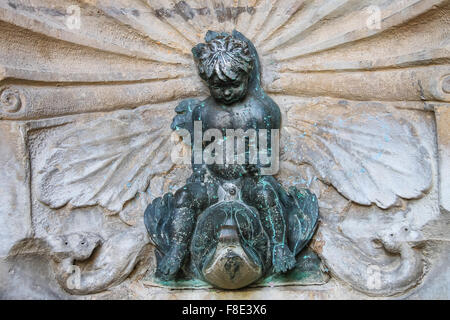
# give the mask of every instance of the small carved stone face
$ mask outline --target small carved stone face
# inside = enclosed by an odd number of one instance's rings
[[[225,81],[221,80],[216,74],[208,81],[208,85],[212,96],[213,96],[216,101],[229,105],[241,100],[246,96],[248,88],[249,76],[244,73],[240,73],[235,80],[231,80]]]

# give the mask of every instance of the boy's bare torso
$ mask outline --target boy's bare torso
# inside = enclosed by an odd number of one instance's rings
[[[280,129],[280,113],[279,109],[273,107],[271,101],[265,101],[265,99],[259,99],[249,94],[245,99],[234,104],[226,106],[217,102],[211,97],[207,99],[199,106],[194,110],[193,119],[202,121],[203,129],[205,131],[209,129],[219,129],[225,134],[226,129],[244,129],[242,130],[254,129],[257,131],[260,129]]]

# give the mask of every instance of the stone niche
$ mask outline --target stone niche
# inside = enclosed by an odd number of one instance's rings
[[[450,0],[359,1],[335,0],[238,1],[44,0],[0,0],[0,299],[200,299],[204,298],[287,299],[450,299],[449,247],[450,179]],[[320,222],[308,249],[321,259],[321,278],[307,282],[276,281],[237,290],[220,290],[195,284],[179,290],[150,281],[155,268],[155,251],[143,224],[144,210],[153,199],[181,187],[191,172],[187,165],[173,161],[173,155],[186,149],[169,129],[177,104],[185,98],[205,98],[209,93],[193,62],[191,48],[202,41],[208,30],[232,32],[235,28],[253,42],[261,59],[263,89],[281,108],[282,118],[280,169],[276,177],[285,187],[296,186],[310,189],[318,196]]]

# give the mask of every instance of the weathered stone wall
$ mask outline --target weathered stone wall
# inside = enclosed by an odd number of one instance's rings
[[[297,299],[364,298],[450,298],[449,242],[450,186],[450,0],[278,0],[206,1],[78,0],[0,0],[0,298],[112,299],[211,298]],[[203,290],[169,290],[144,281],[155,269],[154,249],[143,226],[143,211],[154,198],[182,186],[190,171],[186,165],[173,163],[173,154],[182,147],[171,135],[170,126],[176,104],[186,97],[206,97],[207,89],[198,76],[189,50],[203,38],[207,30],[241,30],[255,45],[262,59],[264,89],[280,106],[283,116],[281,168],[277,178],[285,184],[311,188],[319,198],[321,223],[310,246],[320,257],[330,277],[325,284],[252,288],[236,291]]]

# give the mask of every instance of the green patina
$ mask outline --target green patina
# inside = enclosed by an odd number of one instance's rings
[[[279,274],[274,274],[264,278],[249,286],[252,287],[262,287],[285,286],[303,286],[324,284],[328,279],[327,271],[322,264],[320,260],[314,252],[309,249],[305,249],[297,258],[297,262],[294,268],[285,273]],[[150,286],[165,287],[171,289],[176,289],[180,290],[187,289],[210,289],[214,288],[212,285],[204,281],[194,278],[184,277],[178,278],[175,280],[163,280],[157,277],[152,274],[144,279],[144,284]]]

